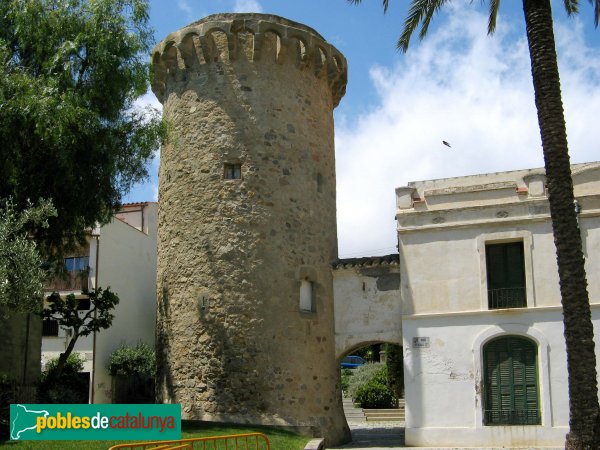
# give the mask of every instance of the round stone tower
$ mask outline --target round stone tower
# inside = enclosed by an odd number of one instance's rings
[[[158,306],[157,349],[159,369],[157,388],[158,401],[182,403],[183,418],[287,426],[324,437],[330,445],[349,440],[349,432],[342,409],[338,366],[334,353],[333,287],[330,263],[337,255],[333,110],[345,92],[347,69],[345,58],[313,29],[277,16],[260,14],[217,14],[201,20],[167,36],[153,51],[153,91],[163,104],[170,135],[161,152],[158,257]]]

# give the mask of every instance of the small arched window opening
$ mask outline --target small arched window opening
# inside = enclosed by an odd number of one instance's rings
[[[301,281],[300,288],[300,303],[299,307],[301,312],[315,312],[314,290],[313,283],[307,278]]]

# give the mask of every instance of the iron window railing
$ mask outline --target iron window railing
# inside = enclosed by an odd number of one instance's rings
[[[506,288],[488,289],[488,295],[489,309],[517,308],[526,307],[526,294],[525,287],[512,287],[510,288]]]
[[[59,328],[58,321],[51,319],[44,319],[42,322],[42,336],[58,336],[58,332]]]
[[[496,410],[484,410],[484,424],[492,426],[497,425],[540,425],[541,421],[540,412],[537,410],[504,410],[500,411]]]

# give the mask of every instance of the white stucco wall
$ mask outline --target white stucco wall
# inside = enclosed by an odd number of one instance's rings
[[[98,274],[98,285],[103,288],[110,286],[111,290],[119,295],[120,301],[114,311],[114,319],[111,327],[97,334],[95,350],[94,403],[111,403],[112,379],[108,373],[107,367],[111,353],[120,346],[124,344],[132,346],[141,341],[154,347],[156,282],[156,204],[150,204],[146,208],[149,212],[144,220],[149,232],[148,235],[117,219],[113,219],[109,224],[102,227],[100,235]]]
[[[335,323],[336,351],[336,358],[339,359],[355,349],[374,343],[385,342],[401,345],[402,339],[402,323],[401,318],[402,310],[399,287],[399,272],[398,263],[391,265],[360,266],[343,268],[338,266],[333,272]]]
[[[568,425],[568,403],[566,358],[561,308],[539,308],[535,310],[507,310],[481,313],[461,314],[443,314],[415,317],[403,320],[406,406],[406,445],[423,446],[479,446],[563,445]],[[538,343],[538,381],[542,419],[542,426],[483,426],[482,387],[482,346],[487,340],[504,334],[525,335]],[[412,337],[428,337],[430,348],[412,348]],[[600,326],[600,304],[593,307],[593,317],[596,334]]]
[[[416,446],[562,446],[568,429],[568,403],[566,357],[555,251],[542,170],[527,170],[411,183],[408,187],[397,189],[397,210],[403,306],[402,326],[405,369],[406,414],[406,444]],[[482,349],[486,341],[504,334],[524,335],[538,344],[538,381],[542,422],[540,426],[484,426],[482,398]],[[600,285],[595,276],[600,269],[600,164],[591,163],[573,167],[575,194],[581,206],[580,223],[594,326],[597,334],[600,326]],[[488,310],[485,243],[523,241],[527,300],[527,308]],[[424,348],[413,348],[413,338],[423,338]]]
[[[78,338],[74,351],[84,356],[85,362],[83,371],[92,373],[93,384],[90,388],[90,398],[96,403],[111,403],[112,379],[108,373],[107,367],[111,353],[122,344],[134,345],[141,341],[154,347],[156,282],[157,208],[156,203],[127,205],[121,215],[132,223],[126,223],[116,217],[108,224],[94,231],[88,239],[89,245],[89,289],[96,288],[96,279],[100,288],[110,287],[112,291],[118,294],[120,301],[113,312],[115,317],[110,329],[97,332],[95,346],[93,335]],[[58,337],[42,337],[42,367],[49,359],[56,358],[66,349],[69,337],[65,330],[60,327]],[[60,295],[67,295],[72,291],[65,291]],[[73,291],[77,295],[81,295],[81,291]],[[148,233],[141,232],[142,228]]]
[[[522,240],[524,244],[528,306],[551,306],[560,304],[560,297],[551,224],[547,221],[530,223],[524,222],[509,225],[493,224],[472,228],[427,230],[403,234],[400,247],[401,261],[406,261],[411,263],[401,264],[402,296],[404,302],[405,314],[416,314],[446,311],[475,311],[487,308],[487,291],[485,249],[485,243],[507,240]],[[588,244],[598,246],[598,229],[591,229],[588,233]],[[587,264],[592,271],[597,262],[588,260]]]

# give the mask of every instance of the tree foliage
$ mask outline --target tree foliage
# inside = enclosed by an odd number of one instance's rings
[[[53,372],[54,376],[59,377],[80,336],[86,336],[110,327],[114,318],[112,311],[119,302],[119,297],[108,288],[104,290],[99,287],[93,291],[83,293],[90,299],[90,309],[84,312],[78,309],[79,301],[72,293],[65,298],[61,297],[58,293],[54,293],[47,298],[47,304],[41,314],[44,319],[52,319],[57,321],[59,326],[66,328],[72,333],[65,352],[60,355],[56,368]]]
[[[148,90],[148,53],[152,43],[147,0],[5,0],[0,3],[0,143],[0,198],[12,196],[17,208],[24,208],[28,199],[51,198],[58,214],[38,236],[45,249],[62,247],[82,239],[85,229],[108,221],[124,194],[136,183],[148,176],[146,166],[158,147],[162,128],[157,112],[134,108],[134,101]]]
[[[404,397],[404,373],[403,350],[401,346],[394,344],[385,344],[386,358],[386,362],[388,377],[388,383],[395,397],[399,399]]]
[[[108,369],[111,376],[134,376],[151,378],[155,375],[156,365],[156,357],[154,348],[140,341],[136,346],[122,346],[117,349],[111,354]]]
[[[88,384],[85,375],[80,372],[84,369],[85,358],[79,353],[73,352],[66,359],[59,378],[56,374],[57,369],[60,361],[60,357],[49,360],[45,365],[45,369],[41,377],[39,389],[39,400],[41,403],[64,404],[87,403],[88,399]]]
[[[348,392],[352,398],[356,397],[358,389],[373,379],[377,380],[386,364],[381,363],[368,363],[352,369],[352,375],[349,379],[349,383]]]
[[[23,211],[17,211],[12,200],[8,198],[0,206],[0,318],[3,318],[7,310],[22,312],[35,312],[40,311],[43,285],[47,273],[42,268],[42,261],[35,242],[31,239],[27,229],[33,226],[43,228],[48,226],[48,218],[56,215],[56,212],[50,201],[41,201],[38,206],[29,205]]]
[[[354,401],[359,404],[362,408],[390,408],[394,406],[396,400],[389,386],[388,369],[386,365],[382,363],[369,363],[352,370],[353,374],[349,379],[349,392]]]

